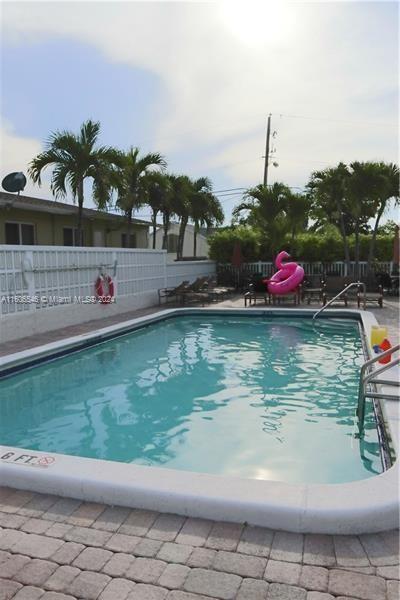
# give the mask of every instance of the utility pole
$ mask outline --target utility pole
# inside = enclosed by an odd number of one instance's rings
[[[264,172],[264,180],[263,182],[264,186],[267,186],[268,174],[268,166],[270,150],[270,141],[271,119],[271,112],[268,116],[267,121],[266,145],[265,157]]]

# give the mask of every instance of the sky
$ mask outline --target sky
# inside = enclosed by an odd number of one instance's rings
[[[60,2],[14,2],[1,2],[1,112],[0,178],[12,171],[27,171],[28,162],[42,150],[50,133],[60,129],[77,132],[81,123],[89,118],[101,121],[100,143],[125,149],[137,145],[143,153],[160,151],[166,158],[169,172],[211,177],[229,223],[232,208],[240,202],[242,189],[262,183],[264,166],[266,119],[272,113],[273,149],[268,182],[282,181],[297,191],[305,187],[312,171],[355,160],[378,160],[398,162],[398,4],[394,2],[292,2],[263,0],[199,2]],[[52,199],[47,173],[41,188],[29,181],[24,194]],[[137,215],[149,219],[149,209],[143,208]],[[88,188],[85,206],[93,206]],[[393,208],[385,218],[397,217]]]

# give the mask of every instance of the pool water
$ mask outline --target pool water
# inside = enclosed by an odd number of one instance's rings
[[[355,414],[359,371],[363,358],[359,324],[353,320],[264,317],[194,315],[176,317],[155,323],[120,337],[0,379],[0,443],[23,448],[191,471],[291,482],[344,482],[366,478],[382,471],[375,419],[369,402],[364,439],[357,439]]]

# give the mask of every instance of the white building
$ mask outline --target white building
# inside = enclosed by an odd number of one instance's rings
[[[168,253],[168,260],[172,262],[176,259],[177,248],[179,229],[179,224],[175,223],[171,223],[168,234],[168,243],[167,247]],[[192,225],[188,224],[185,231],[183,250],[183,257],[186,258],[193,257],[194,245],[194,226]],[[197,238],[196,258],[208,258],[208,254],[209,248],[206,236],[202,233],[198,231]],[[164,234],[162,226],[156,230],[156,249],[162,249],[163,237]],[[152,231],[150,228],[149,235],[149,248],[153,248],[153,238]]]

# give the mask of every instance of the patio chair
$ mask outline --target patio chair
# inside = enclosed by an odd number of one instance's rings
[[[399,296],[399,291],[400,285],[399,287],[400,279],[399,271],[395,270],[390,274],[391,284],[389,294],[395,296]]]
[[[390,274],[386,272],[375,272],[376,281],[382,286],[384,296],[399,296],[399,271],[395,267]]]
[[[323,292],[325,279],[324,275],[321,274],[317,275],[306,275],[301,285],[301,300],[306,301],[308,305],[315,300],[322,303],[323,297]]]
[[[264,275],[263,277],[250,283],[247,290],[244,295],[244,302],[245,308],[247,304],[251,305],[252,303],[255,305],[258,299],[264,300],[265,305],[266,304],[270,303],[270,295],[265,284],[261,279],[265,279]]]
[[[377,303],[379,307],[383,308],[383,286],[380,282],[378,276],[372,275],[364,278],[360,278],[360,281],[366,285],[366,293],[365,300],[366,304],[373,304],[373,305]],[[357,288],[357,303],[359,309],[362,304],[364,304],[364,293],[361,286]]]
[[[210,301],[210,296],[207,289],[207,284],[208,276],[203,276],[198,278],[191,284],[186,286],[181,292],[182,304],[186,304],[192,301],[193,302],[201,301],[203,305],[208,301]]]
[[[158,289],[159,305],[163,304],[162,303],[164,299],[166,304],[173,299],[177,299],[180,298],[188,286],[190,281],[184,281],[176,287],[162,288]]]
[[[337,276],[327,276],[323,285],[322,302],[324,306],[328,301],[332,299],[348,285],[349,285],[350,281],[347,277]],[[336,303],[344,303],[345,307],[349,306],[348,305],[349,295],[348,291],[339,297],[336,301]]]
[[[283,303],[292,303],[295,305],[301,304],[300,303],[302,295],[302,289],[300,285],[296,289],[289,293],[285,294],[271,294],[272,304],[274,305],[278,304],[279,305]]]
[[[212,301],[222,300],[224,299],[235,291],[235,287],[229,286],[224,286],[218,285],[216,278],[211,276],[212,277],[208,277],[206,282],[205,287]]]

